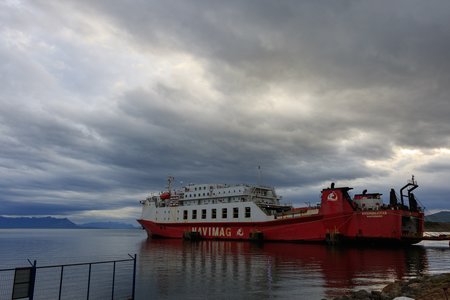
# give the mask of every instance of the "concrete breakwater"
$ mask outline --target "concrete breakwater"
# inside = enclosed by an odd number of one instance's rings
[[[334,298],[334,300],[354,300],[358,299],[360,300],[364,299],[373,300],[403,299],[428,300],[450,300],[450,273],[443,273],[445,274],[431,275],[424,276],[405,281],[396,281],[386,286],[380,291],[371,291],[361,290],[350,293],[346,295]]]

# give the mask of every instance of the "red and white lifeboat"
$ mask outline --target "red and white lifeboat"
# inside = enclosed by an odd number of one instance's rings
[[[165,192],[160,194],[160,198],[161,200],[165,200],[170,199],[171,195],[170,192]]]

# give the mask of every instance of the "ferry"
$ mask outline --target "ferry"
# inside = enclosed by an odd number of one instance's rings
[[[169,176],[167,189],[163,192],[140,201],[142,208],[141,218],[137,220],[147,232],[148,236],[154,238],[193,239],[215,239],[261,241],[320,242],[332,243],[351,242],[387,242],[391,244],[414,244],[423,240],[424,224],[424,215],[423,208],[419,206],[413,191],[419,186],[413,177],[401,188],[399,197],[393,188],[389,195],[389,203],[383,203],[382,194],[362,192],[351,197],[349,193],[351,187],[336,187],[334,183],[321,191],[321,201],[317,205],[298,208],[282,203],[274,188],[261,185],[238,184],[234,185],[220,184],[190,184],[178,189],[173,189],[174,178]]]

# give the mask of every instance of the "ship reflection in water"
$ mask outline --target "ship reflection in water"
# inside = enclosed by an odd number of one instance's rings
[[[313,299],[330,298],[341,295],[351,289],[380,289],[388,283],[398,279],[417,276],[428,271],[427,249],[420,246],[389,249],[357,248],[338,248],[315,244],[267,243],[259,245],[245,242],[215,241],[186,242],[181,240],[165,240],[149,239],[142,242],[138,272],[139,281],[137,293],[138,299],[232,299],[253,299],[280,298]],[[445,251],[447,257],[450,251]]]

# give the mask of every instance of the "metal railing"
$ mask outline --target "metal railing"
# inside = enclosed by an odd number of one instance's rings
[[[136,268],[136,255],[130,255],[128,259],[102,261],[56,265],[37,266],[36,260],[32,262],[28,260],[31,266],[27,267],[0,269],[0,300],[7,299],[28,299],[32,300],[41,299],[131,299],[135,299]]]

